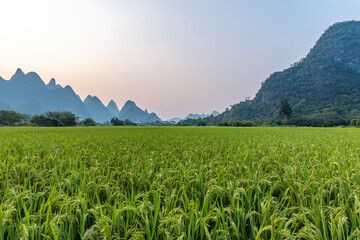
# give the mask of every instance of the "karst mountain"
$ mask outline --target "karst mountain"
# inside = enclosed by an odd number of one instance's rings
[[[335,24],[328,28],[305,57],[292,65],[283,71],[274,73],[267,78],[262,84],[254,99],[238,103],[234,105],[229,109],[218,116],[217,120],[263,120],[276,118],[279,113],[280,102],[286,99],[291,104],[294,114],[305,116],[323,112],[325,108],[335,110],[345,117],[355,116],[360,114],[360,21],[348,21]]]
[[[26,74],[19,68],[13,76],[8,81],[0,77],[0,110],[11,110],[32,115],[37,114],[41,114],[50,111],[69,111],[73,113],[81,119],[88,118],[92,118],[97,122],[103,122],[110,121],[111,118],[116,117],[122,120],[128,119],[131,121],[139,123],[145,123],[162,120],[154,113],[149,113],[140,109],[133,101],[130,107],[127,103],[123,108],[125,110],[120,112],[116,104],[112,99],[106,107],[98,97],[89,95],[84,101],[75,93],[71,86],[68,85],[64,87],[56,83],[55,79],[51,79],[49,83],[45,84],[38,74],[34,72],[30,72]]]

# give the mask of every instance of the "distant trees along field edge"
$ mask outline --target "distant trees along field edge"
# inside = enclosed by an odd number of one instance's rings
[[[98,124],[91,118],[86,118],[81,120],[71,112],[67,111],[59,112],[56,111],[52,112],[48,112],[40,115],[36,114],[34,115],[24,114],[14,111],[0,110],[0,126],[32,126],[55,127],[78,126],[95,126]],[[115,117],[110,120],[102,125],[127,126],[136,126],[137,124],[132,122],[127,119],[123,121]]]

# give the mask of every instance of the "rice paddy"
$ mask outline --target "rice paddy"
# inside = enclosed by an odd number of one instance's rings
[[[0,128],[0,239],[228,239],[360,239],[360,129],[318,128],[214,128],[146,127],[105,127],[77,128]]]

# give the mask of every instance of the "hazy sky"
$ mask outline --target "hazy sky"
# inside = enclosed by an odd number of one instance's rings
[[[129,99],[134,100],[139,107],[155,112],[163,119],[178,116],[183,117],[189,113],[208,113],[214,110],[223,111],[226,107],[244,100],[248,96],[253,98],[262,83],[272,72],[282,70],[305,56],[325,29],[335,22],[347,20],[359,20],[360,1],[356,0],[270,0],[161,0],[97,0],[0,0],[0,75],[8,80],[19,66],[24,72],[36,71],[47,84],[53,76],[62,86],[71,85],[83,100],[89,94],[98,96],[105,105],[113,98],[120,107]]]

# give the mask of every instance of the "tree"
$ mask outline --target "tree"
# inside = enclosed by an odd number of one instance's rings
[[[206,125],[205,121],[201,121],[197,122],[196,126],[206,126]]]
[[[11,126],[15,125],[16,124],[20,124],[24,119],[24,115],[20,113],[14,111],[0,110],[0,125]]]
[[[137,124],[133,122],[128,119],[124,120],[124,121],[117,118],[118,117],[113,117],[110,122],[112,122],[110,123],[114,126],[136,126]]]
[[[39,125],[37,126],[41,125],[39,123],[39,116],[40,115],[36,114],[34,115],[30,118],[30,122],[35,125]]]
[[[112,122],[110,123],[114,126],[124,126],[124,121],[121,120],[116,117],[113,117],[110,122]]]
[[[344,115],[342,110],[338,108],[334,107],[331,108],[324,108],[322,113],[323,121],[323,126],[326,127],[343,125],[347,125],[346,120],[341,117]]]
[[[49,112],[44,115],[49,119],[51,119],[53,127],[54,126],[76,126],[76,120],[78,119],[73,113],[66,111],[62,112]]]
[[[356,127],[359,127],[360,125],[360,119],[357,119],[356,123]]]
[[[358,119],[351,119],[350,124],[352,126],[356,126],[357,120]]]
[[[136,126],[137,124],[133,122],[128,119],[125,119],[124,123],[126,127],[127,126]]]
[[[40,126],[56,127],[59,126],[76,126],[76,122],[78,118],[72,113],[70,112],[48,112],[45,114],[37,115],[37,114],[31,117],[30,122],[33,124]]]
[[[286,99],[282,101],[281,102],[280,108],[279,112],[280,116],[286,120],[287,120],[292,117],[293,112],[292,109],[291,105],[290,105]]]
[[[86,126],[96,126],[96,122],[91,118],[85,118],[87,119],[83,120],[83,125]]]

